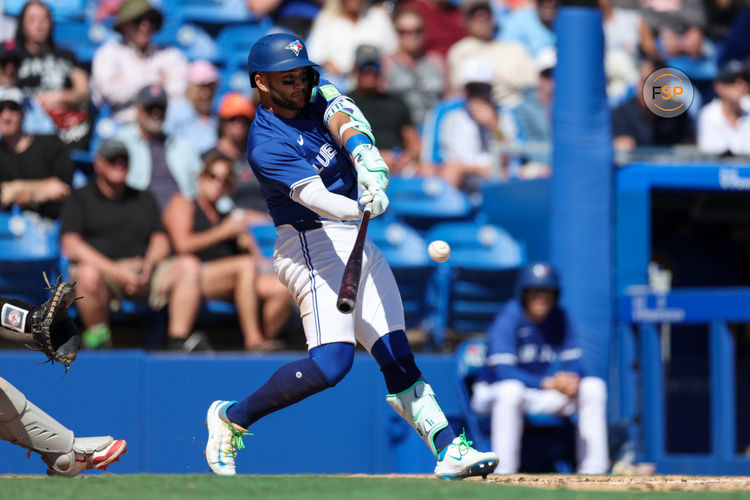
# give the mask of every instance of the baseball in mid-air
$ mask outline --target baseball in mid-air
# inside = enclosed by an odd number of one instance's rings
[[[449,244],[442,240],[435,240],[429,244],[428,249],[428,254],[434,261],[438,262],[442,262],[447,261],[450,257],[451,250]]]

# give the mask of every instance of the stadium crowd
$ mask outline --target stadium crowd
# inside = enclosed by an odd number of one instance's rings
[[[76,13],[57,13],[42,0],[30,0],[17,11],[0,16],[0,199],[4,211],[16,206],[52,221],[61,217],[63,249],[87,297],[95,290],[108,290],[100,303],[80,312],[89,348],[111,345],[106,298],[151,297],[162,307],[184,289],[177,283],[199,283],[200,297],[181,298],[183,324],[168,325],[169,347],[184,350],[202,301],[215,298],[254,305],[240,316],[246,349],[274,349],[280,319],[290,316],[293,300],[269,282],[268,262],[245,228],[270,222],[259,187],[244,156],[246,138],[258,103],[246,82],[238,84],[231,70],[242,71],[252,38],[231,54],[218,44],[231,23],[183,19],[179,0],[87,0]],[[291,31],[305,41],[323,76],[354,97],[371,123],[380,148],[395,177],[436,176],[471,195],[485,182],[550,176],[551,167],[534,153],[534,147],[550,141],[555,63],[555,0],[384,0],[247,0],[239,24],[257,27],[255,39],[271,30]],[[699,151],[719,155],[750,155],[750,45],[747,35],[750,7],[742,0],[600,0],[605,38],[605,67],[615,149],[696,145]],[[645,110],[640,83],[655,69],[673,64],[687,71],[698,91],[690,111],[677,119],[662,119]],[[147,228],[107,213],[121,213],[129,203],[136,212],[152,208],[162,216]],[[190,40],[213,44],[213,57],[197,56],[185,48]],[[154,207],[132,202],[145,190],[155,199]],[[86,27],[87,43],[70,34],[71,25]],[[155,275],[161,261],[180,264],[163,276]],[[184,220],[183,206],[195,213],[195,220]],[[517,148],[513,154],[498,154],[503,145]],[[95,214],[83,207],[87,202],[103,210]]]

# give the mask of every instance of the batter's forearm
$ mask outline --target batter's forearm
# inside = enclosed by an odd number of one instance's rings
[[[333,193],[327,190],[321,179],[316,179],[294,189],[291,196],[294,201],[303,205],[322,217],[331,219],[342,220],[357,220],[361,219],[362,211],[358,202],[344,196]]]

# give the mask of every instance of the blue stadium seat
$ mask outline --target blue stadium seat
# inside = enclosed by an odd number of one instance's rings
[[[153,3],[163,12],[173,14],[187,21],[192,21],[199,24],[217,25],[228,24],[237,24],[250,22],[255,19],[253,15],[247,8],[244,0],[159,0]]]
[[[183,24],[177,17],[167,20],[160,30],[154,35],[153,42],[159,45],[175,47],[180,49],[184,54],[187,59],[191,61],[199,59],[203,59],[215,62],[219,60],[219,50],[216,42],[204,29],[197,25],[193,24]]]
[[[57,22],[65,20],[79,20],[83,19],[86,13],[86,6],[87,0],[45,0],[44,3],[50,7],[54,21]],[[4,13],[17,18],[23,7],[28,2],[25,0],[4,0]]]
[[[35,217],[22,214],[17,207],[8,212],[0,212],[0,295],[18,298],[36,306],[48,298],[48,294],[43,288],[42,272],[46,272],[51,283],[58,276],[59,245],[58,238],[60,225],[56,223],[50,227],[40,225]]]
[[[485,332],[504,301],[512,296],[518,271],[526,261],[525,250],[522,244],[513,239],[506,231],[498,226],[475,221],[440,223],[427,232],[427,241],[444,240],[451,246],[451,259],[438,267],[436,287],[439,291],[437,322],[433,331],[435,342],[439,345],[443,342],[448,329],[458,333]]]
[[[72,51],[80,62],[86,64],[90,64],[97,49],[104,43],[118,36],[112,29],[102,24],[76,20],[69,20],[56,23],[54,29],[53,35],[55,43],[61,47],[65,48]]]
[[[253,93],[249,78],[245,64],[238,64],[236,63],[219,68],[219,73],[220,77],[219,86],[216,93],[215,103],[216,108],[222,96],[228,92],[239,92],[249,96]]]
[[[437,222],[455,220],[469,219],[473,212],[474,208],[468,196],[439,177],[420,177],[408,178],[393,176],[390,181],[387,193],[390,200],[390,212],[404,222],[422,232],[428,229]]]
[[[433,297],[434,291],[432,284],[434,279],[435,263],[428,258],[425,241],[415,230],[399,222],[380,217],[372,220],[368,229],[368,235],[373,242],[381,251],[392,270],[398,285],[402,300],[407,328],[422,328],[426,330],[430,330],[434,322],[435,309],[432,305],[436,302]]]
[[[276,233],[276,227],[272,224],[268,224],[266,225],[255,225],[251,226],[252,235],[253,235],[264,256],[270,259],[273,257],[273,252],[277,234]]]
[[[219,54],[217,60],[223,62],[228,66],[236,67],[246,65],[249,49],[258,39],[266,35],[273,25],[272,21],[268,18],[263,18],[257,22],[248,24],[236,25],[232,25],[222,28],[216,38],[216,42]]]

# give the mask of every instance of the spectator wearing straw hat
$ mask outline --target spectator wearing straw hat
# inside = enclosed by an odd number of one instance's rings
[[[163,20],[162,14],[149,4],[147,0],[124,0],[119,9],[113,28],[122,35],[122,40],[109,42],[96,51],[92,64],[92,99],[97,106],[110,105],[113,118],[121,124],[134,122],[136,118],[135,100],[139,90],[148,85],[157,84],[163,86],[171,100],[184,98],[187,80],[187,60],[178,48],[170,47],[159,47],[152,43],[153,36],[161,27]]]

